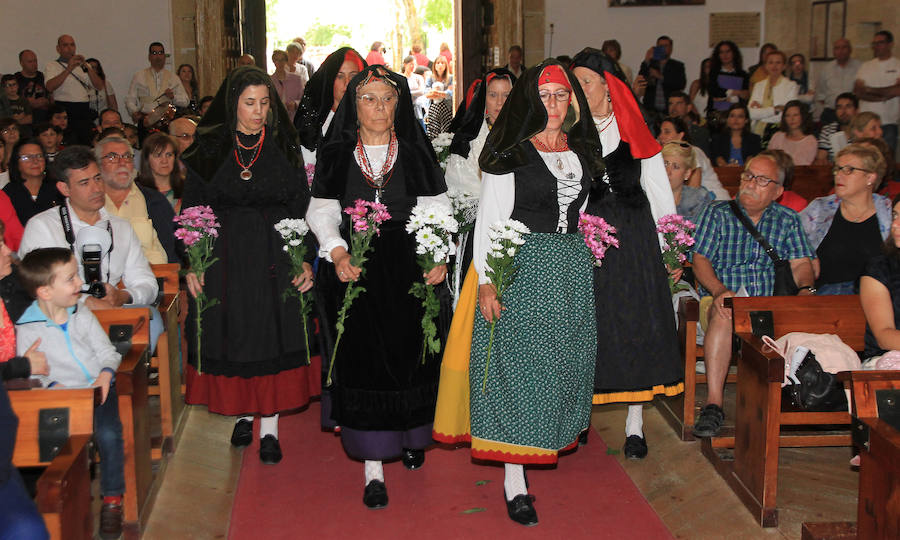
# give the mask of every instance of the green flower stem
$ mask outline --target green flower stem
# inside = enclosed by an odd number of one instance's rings
[[[196,311],[196,328],[197,350],[197,368],[198,374],[202,373],[201,367],[202,357],[201,353],[202,319],[202,304],[205,294],[201,292],[195,299]]]

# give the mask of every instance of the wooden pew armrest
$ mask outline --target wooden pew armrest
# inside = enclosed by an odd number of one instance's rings
[[[784,358],[777,352],[773,350],[764,343],[762,339],[749,333],[742,333],[737,334],[741,341],[741,350],[740,357],[741,361],[753,363],[756,366],[756,370],[767,373],[767,380],[770,382],[782,382],[784,379]]]
[[[69,439],[58,454],[37,481],[37,497],[36,502],[40,513],[61,513],[66,500],[62,495],[67,494],[66,487],[71,477],[80,474],[77,468],[86,468],[88,464],[88,445],[91,440],[91,435],[71,435]]]
[[[119,367],[116,373],[116,390],[119,395],[126,395],[134,393],[133,381],[137,378],[145,378],[149,363],[150,348],[145,344],[141,344],[135,343],[131,348],[123,357]]]
[[[679,299],[678,310],[678,314],[686,321],[699,321],[699,302],[693,298],[689,297],[683,297]]]

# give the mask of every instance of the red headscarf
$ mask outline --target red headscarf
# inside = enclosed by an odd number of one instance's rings
[[[344,58],[344,62],[350,61],[355,63],[357,67],[358,71],[363,71],[364,67],[362,59],[355,51],[351,50],[346,52]]]
[[[607,73],[605,77],[608,87],[621,138],[629,144],[632,156],[637,159],[643,159],[651,157],[661,151],[661,146],[653,137],[646,124],[632,92],[621,80],[611,73]]]
[[[468,108],[473,98],[478,86],[482,81],[481,79],[475,79],[471,84],[468,89],[466,93],[465,102],[465,106]],[[493,74],[489,74],[488,77],[487,82],[485,82],[486,86],[489,83]]]
[[[551,64],[546,66],[542,71],[538,79],[538,85],[550,83],[557,83],[564,86],[571,91],[572,87],[566,75],[561,67],[555,64]]]

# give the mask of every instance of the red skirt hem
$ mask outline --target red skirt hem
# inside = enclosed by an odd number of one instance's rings
[[[210,412],[229,416],[257,414],[266,416],[306,406],[312,397],[321,395],[321,356],[313,356],[309,366],[303,366],[274,374],[248,378],[198,373],[192,365],[186,365],[184,373],[186,388],[185,402],[191,405],[206,405]]]

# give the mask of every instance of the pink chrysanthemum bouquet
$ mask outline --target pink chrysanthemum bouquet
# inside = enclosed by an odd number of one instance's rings
[[[687,258],[686,254],[694,244],[693,233],[697,226],[686,218],[677,214],[669,214],[660,218],[657,223],[657,232],[663,235],[664,242],[662,258],[669,271],[682,268]],[[668,279],[671,294],[687,288],[675,283],[670,275]]]
[[[609,247],[619,248],[619,242],[616,236],[616,228],[609,224],[601,217],[581,212],[579,216],[578,229],[584,236],[586,245],[588,246],[594,258],[594,264],[599,267],[602,265],[602,261]]]

